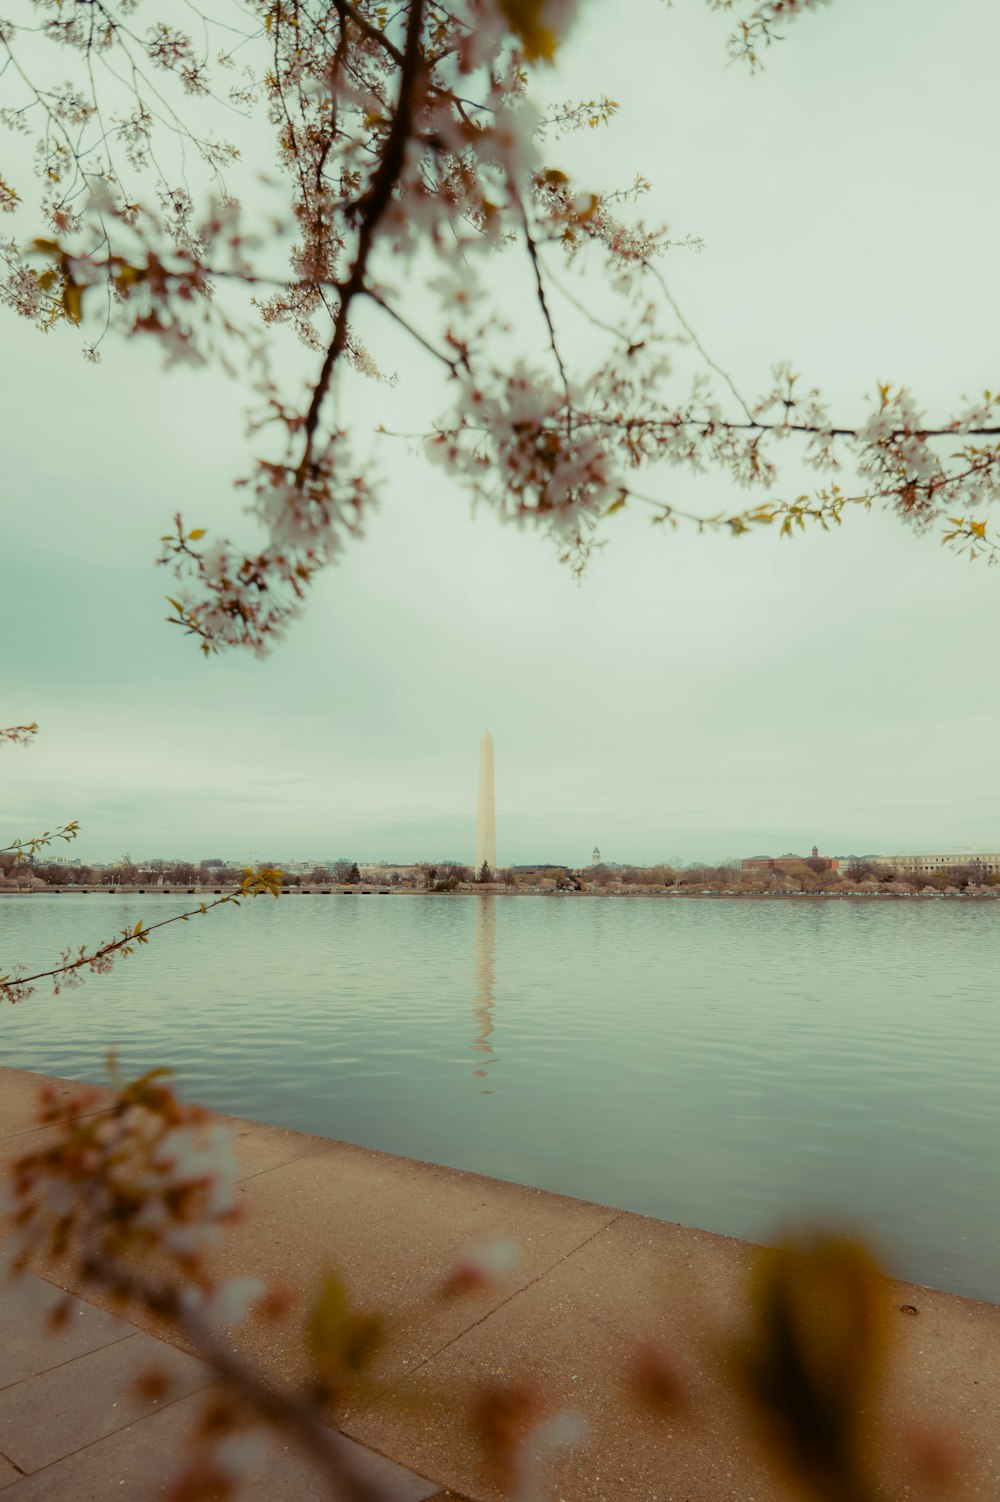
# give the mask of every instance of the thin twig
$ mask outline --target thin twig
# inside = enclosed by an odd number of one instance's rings
[[[558,344],[554,326],[546,296],[537,247],[531,232],[524,204],[514,184],[509,183],[512,199],[520,215],[527,248],[535,276],[537,298],[547,327],[551,350],[557,364],[563,387],[566,406],[566,420],[567,434],[571,434],[573,405],[567,374]]]
[[[239,898],[234,895],[226,895],[212,902],[145,927],[139,927],[131,933],[123,933],[119,939],[100,946],[93,952],[45,971],[25,976],[13,976],[0,978],[0,995],[5,987],[16,989],[42,979],[50,978],[89,967],[106,956],[126,947],[144,941],[148,934],[162,927],[207,913],[217,906],[229,903],[239,905]]]
[[[668,287],[665,279],[659,269],[650,262],[646,262],[645,269],[657,280],[664,295],[681,325],[706,363],[724,380],[751,422],[756,426],[753,412],[730,376],[708,353],[700,339],[685,317]]]

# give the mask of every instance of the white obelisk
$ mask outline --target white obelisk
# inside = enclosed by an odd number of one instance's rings
[[[479,780],[476,841],[476,875],[481,870],[484,860],[492,873],[496,870],[495,795],[494,786],[494,749],[491,735],[488,729],[483,734],[480,745]]]

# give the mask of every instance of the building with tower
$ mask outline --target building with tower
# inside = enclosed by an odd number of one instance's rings
[[[837,872],[842,861],[838,857],[820,856],[818,847],[813,845],[810,856],[806,857],[790,852],[778,857],[758,856],[741,859],[741,868],[744,872],[759,873],[773,872],[780,873],[809,862],[816,863],[813,869],[821,869]]]

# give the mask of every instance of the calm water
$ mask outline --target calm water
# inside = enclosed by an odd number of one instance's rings
[[[1000,1302],[1000,909],[988,904],[713,901],[315,895],[265,899],[171,928],[111,974],[55,999],[45,991],[0,1014],[0,1059],[5,1064],[97,1081],[112,1045],[130,1072],[171,1062],[187,1096],[214,1108],[758,1240],[789,1218],[816,1214],[867,1230],[899,1276]],[[182,897],[93,895],[0,899],[0,964],[50,962],[65,945],[103,938],[140,915],[147,921],[182,909]]]

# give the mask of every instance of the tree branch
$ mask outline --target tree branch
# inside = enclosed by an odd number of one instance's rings
[[[356,257],[349,278],[340,288],[340,302],[333,334],[305,420],[305,445],[298,472],[299,484],[304,479],[311,463],[313,443],[323,401],[328,389],[334,366],[345,345],[347,336],[347,316],[353,299],[363,288],[377,225],[388,204],[404,164],[406,143],[410,134],[415,83],[421,64],[420,44],[425,0],[412,0],[407,26],[405,50],[400,63],[400,85],[397,106],[380,164],[367,195],[360,201],[361,219]]]

